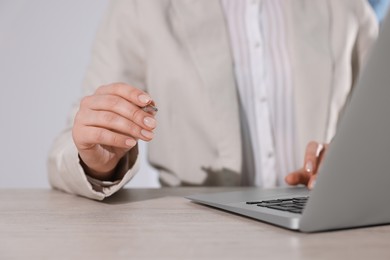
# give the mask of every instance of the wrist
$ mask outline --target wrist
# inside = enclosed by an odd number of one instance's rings
[[[116,164],[112,167],[107,167],[107,169],[99,169],[92,167],[88,166],[79,155],[78,155],[80,163],[86,175],[88,175],[88,176],[96,179],[102,181],[113,181],[118,163]]]

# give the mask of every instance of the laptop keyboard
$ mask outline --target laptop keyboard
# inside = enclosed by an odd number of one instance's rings
[[[269,208],[278,210],[291,212],[293,213],[302,214],[304,208],[309,197],[296,197],[294,198],[278,199],[274,200],[252,201],[246,202],[246,204]]]

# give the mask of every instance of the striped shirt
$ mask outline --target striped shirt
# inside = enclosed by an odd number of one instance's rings
[[[283,4],[283,0],[221,0],[225,15],[230,38],[236,79],[242,111],[247,123],[245,129],[249,136],[251,147],[244,147],[244,149],[250,149],[253,156],[254,173],[252,184],[264,187],[272,187],[284,184],[284,176],[298,167],[294,155],[295,135],[292,75],[286,35],[286,24]],[[244,175],[253,174],[248,171]]]

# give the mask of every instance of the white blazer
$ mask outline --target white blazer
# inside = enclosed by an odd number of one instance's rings
[[[157,103],[159,110],[157,117],[158,123],[154,140],[150,143],[148,157],[151,164],[159,170],[161,182],[165,185],[222,185],[236,183],[242,171],[242,144],[237,91],[235,82],[230,44],[221,3],[217,0],[111,0],[109,10],[98,32],[89,67],[83,84],[84,94],[89,95],[99,86],[114,82],[124,82],[146,90]],[[328,142],[335,132],[338,119],[362,64],[363,58],[376,37],[378,28],[375,16],[366,0],[285,0],[285,7],[288,15],[287,36],[293,72],[297,134],[297,159],[302,163],[306,144],[311,140]],[[80,165],[77,150],[71,138],[71,129],[74,115],[78,108],[78,103],[72,112],[67,129],[55,140],[48,161],[50,182],[53,187],[69,192],[96,199],[102,199],[120,189],[137,171],[137,149],[133,149],[125,158],[122,170],[128,171],[124,178],[114,183],[90,184]]]

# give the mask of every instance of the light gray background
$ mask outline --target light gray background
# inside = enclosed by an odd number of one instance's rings
[[[0,188],[15,187],[48,187],[46,163],[48,151],[53,140],[63,128],[72,103],[78,100],[81,93],[80,86],[90,55],[90,50],[97,28],[109,0],[71,0],[63,1],[41,0],[0,0],[0,157]],[[135,178],[130,182],[129,186],[146,187],[158,187],[156,173],[151,170],[144,159],[141,170]],[[143,155],[146,145],[141,145]]]

